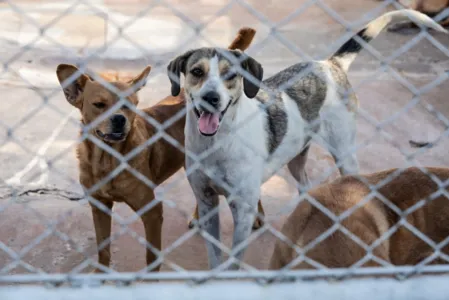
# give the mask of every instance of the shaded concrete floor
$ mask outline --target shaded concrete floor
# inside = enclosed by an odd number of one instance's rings
[[[78,128],[78,113],[74,111],[66,125],[61,121],[73,110],[65,101],[53,73],[57,63],[74,61],[78,58],[51,42],[44,41],[24,52],[22,47],[36,33],[15,14],[1,5],[0,31],[16,30],[16,34],[0,35],[0,57],[10,68],[0,76],[0,91],[2,95],[0,140],[4,141],[0,147],[0,183],[15,177],[20,185],[18,191],[48,187],[79,194],[78,174],[74,151]],[[364,50],[351,67],[349,75],[360,101],[360,114],[358,124],[358,142],[361,146],[357,152],[362,172],[372,172],[388,168],[406,166],[406,159],[399,147],[406,153],[413,153],[406,142],[410,139],[433,140],[444,132],[446,125],[425,108],[430,104],[441,117],[449,117],[447,80],[423,94],[419,103],[411,107],[407,106],[415,95],[397,79],[419,88],[431,83],[449,69],[449,57],[424,39],[396,58],[391,65],[396,75],[383,71],[377,59]],[[246,1],[250,6],[259,11],[263,18],[257,18],[249,12],[247,6],[239,4],[233,6],[219,17],[213,17],[228,1],[167,1],[195,22],[213,20],[203,33],[213,44],[226,46],[240,26],[254,26],[258,31],[253,46],[248,52],[264,65],[266,77],[291,64],[303,60],[278,40],[284,40],[314,58],[326,57],[340,45],[343,27],[318,6],[310,7],[278,29],[278,38],[271,36],[267,22],[280,22],[307,1]],[[0,241],[12,250],[23,254],[22,261],[46,272],[68,272],[80,265],[85,258],[84,253],[95,259],[95,246],[93,226],[89,207],[83,203],[70,201],[59,192],[40,195],[35,193],[13,198],[9,196],[13,191],[10,187],[2,186],[0,204],[8,206],[0,212]],[[169,94],[169,83],[165,74],[166,64],[174,55],[207,42],[195,38],[181,48],[179,41],[192,35],[192,30],[166,7],[159,7],[144,16],[143,20],[127,33],[138,44],[145,47],[149,54],[141,57],[124,42],[110,45],[112,50],[91,60],[90,66],[95,70],[110,69],[123,70],[136,73],[148,63],[155,65],[148,84],[140,93],[142,107],[150,105]],[[175,203],[176,207],[166,206],[163,233],[163,247],[168,248],[188,231],[187,220],[194,207],[194,197],[182,170],[158,189],[162,197]],[[77,53],[80,58],[92,47],[100,46],[110,36],[105,37],[103,25],[96,17],[86,16],[82,11],[76,16],[55,24],[49,35]],[[262,197],[266,212],[274,228],[279,228],[289,211],[288,204],[294,202],[296,193],[288,174],[283,170],[262,186]],[[135,271],[144,267],[144,247],[128,233],[112,243],[113,269],[120,271]],[[190,270],[206,269],[207,262],[203,239],[195,234],[166,255],[167,259],[180,267]],[[349,22],[363,21],[362,17],[380,4],[376,1],[332,0],[323,2]],[[245,257],[247,263],[257,268],[266,268],[275,238],[270,232],[264,232],[251,244]],[[312,181],[327,180],[327,171],[333,164],[330,154],[314,145],[307,167]],[[123,23],[144,8],[142,2],[136,1],[125,6],[119,1],[104,1],[96,6]],[[417,35],[413,32],[408,35],[385,33],[371,44],[383,57],[387,57]],[[413,163],[431,166],[449,166],[447,138],[435,147],[419,155]],[[226,245],[230,245],[232,226],[229,208],[222,208],[222,236]],[[52,162],[48,170],[37,162],[30,171],[25,170],[40,149],[44,157]],[[45,23],[55,16],[56,5],[48,13],[34,12],[33,17]],[[16,1],[17,5],[25,11],[33,9],[45,1]],[[52,223],[59,233],[44,238],[38,237],[48,229],[44,223]],[[7,253],[0,250],[0,269],[14,260]],[[130,209],[123,205],[116,205],[114,211],[122,216],[132,216]],[[59,125],[61,130],[47,149],[42,146]],[[432,33],[432,37],[444,45],[449,46],[449,37]],[[130,228],[142,236],[144,227],[136,221]],[[26,272],[22,267],[6,270],[10,273]],[[113,231],[119,231],[119,224],[114,222]],[[10,138],[6,127],[14,129]],[[172,34],[177,38],[167,38],[165,32]],[[374,125],[385,122],[380,130]],[[171,266],[167,263],[163,270],[170,270]],[[85,46],[88,40],[92,42],[91,46]],[[19,57],[14,56],[19,51],[23,52]],[[25,169],[24,177],[18,176]]]

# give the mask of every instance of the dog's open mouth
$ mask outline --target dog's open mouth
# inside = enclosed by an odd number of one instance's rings
[[[214,135],[218,130],[220,124],[221,118],[221,113],[213,113],[202,111],[204,112],[199,113],[198,128],[201,134],[208,136]]]
[[[106,141],[112,141],[117,142],[122,141],[126,138],[126,134],[123,132],[116,132],[105,134],[99,130],[96,130],[96,133],[98,136]]]
[[[221,120],[225,114],[231,103],[231,101],[230,101],[224,111],[220,112],[215,112],[201,111],[194,107],[195,112],[198,118],[198,129],[202,135],[208,136],[212,136],[216,134],[219,128]]]

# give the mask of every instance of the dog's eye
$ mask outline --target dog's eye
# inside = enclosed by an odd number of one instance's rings
[[[100,109],[105,107],[106,105],[105,104],[101,102],[96,102],[98,103],[93,103],[93,104],[95,107]]]
[[[223,77],[224,79],[225,80],[229,81],[235,79],[237,75],[238,74],[231,72],[226,73]]]
[[[125,104],[123,104],[121,108],[123,110],[127,110],[130,108]]]
[[[200,77],[204,75],[203,69],[202,71],[200,68],[195,68],[190,71],[190,72],[193,76],[198,77]]]

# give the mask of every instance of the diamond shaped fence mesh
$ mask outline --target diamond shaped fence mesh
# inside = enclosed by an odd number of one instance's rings
[[[156,298],[229,299],[231,288],[236,299],[308,296],[358,298],[368,295],[386,299],[439,298],[447,292],[444,282],[449,271],[449,157],[447,152],[448,118],[449,37],[444,27],[449,17],[448,1],[305,0],[291,1],[220,0],[98,1],[18,1],[0,2],[2,70],[0,80],[3,99],[1,107],[0,256],[0,299],[30,296],[45,299],[73,297],[137,298],[152,294]]]

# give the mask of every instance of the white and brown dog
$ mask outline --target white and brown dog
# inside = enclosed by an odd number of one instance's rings
[[[346,73],[351,63],[363,48],[359,41],[370,42],[390,21],[403,20],[409,18],[440,31],[446,31],[427,16],[412,10],[401,10],[387,13],[373,21],[341,47],[332,57],[326,60],[298,63],[261,82],[263,75],[263,68],[256,60],[238,51],[215,48],[202,48],[189,51],[173,60],[167,68],[172,85],[172,95],[180,94],[180,73],[185,75],[184,90],[188,108],[185,131],[186,167],[188,178],[198,203],[200,223],[208,234],[207,248],[210,268],[218,267],[222,262],[222,252],[210,238],[220,241],[219,215],[216,210],[219,195],[224,195],[228,200],[234,220],[233,248],[232,257],[241,261],[251,230],[251,226],[256,215],[261,185],[286,164],[301,186],[308,186],[308,180],[304,168],[310,142],[314,140],[324,143],[335,158],[342,174],[358,173],[358,164],[354,152],[355,144],[357,99],[351,88]],[[222,267],[239,268],[232,259]]]

